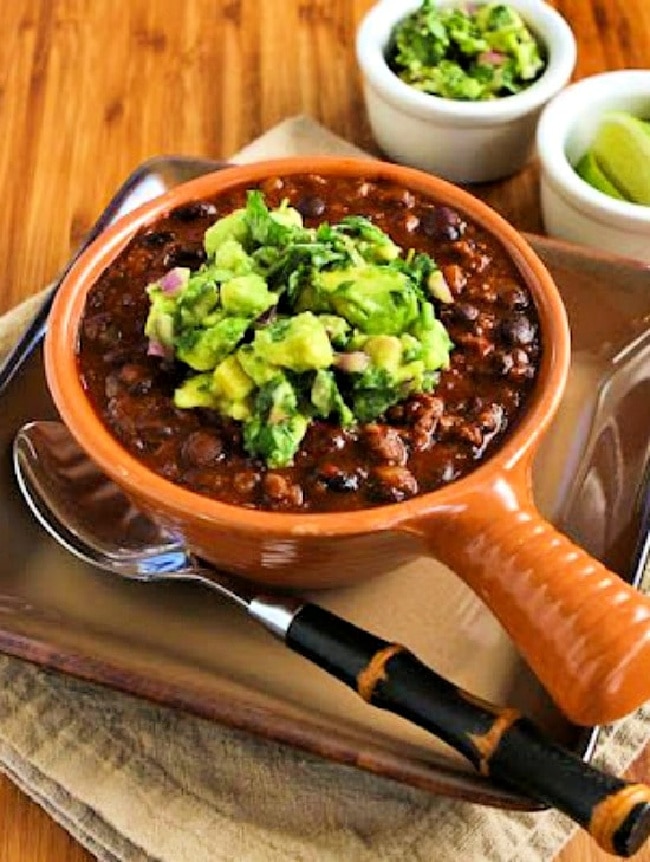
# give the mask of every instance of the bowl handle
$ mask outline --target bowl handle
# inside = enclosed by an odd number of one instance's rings
[[[536,509],[529,491],[521,493],[503,472],[488,486],[478,487],[466,503],[409,523],[406,529],[424,539],[430,553],[460,575],[493,612],[560,709],[576,724],[591,725],[610,723],[635,709],[650,698],[650,600],[609,570],[554,528]]]

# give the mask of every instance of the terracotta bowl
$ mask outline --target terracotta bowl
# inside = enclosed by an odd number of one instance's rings
[[[650,698],[650,602],[560,534],[537,511],[531,493],[531,463],[538,444],[560,402],[570,362],[569,330],[563,305],[548,271],[520,235],[491,209],[463,191],[439,179],[411,169],[374,161],[324,158],[293,158],[228,169],[182,185],[118,222],[89,247],[71,271],[59,291],[49,321],[45,352],[48,383],[61,416],[82,447],[143,509],[184,537],[189,547],[214,564],[275,587],[316,588],[346,584],[378,574],[417,554],[428,553],[455,570],[494,612],[560,708],[576,723],[593,724],[615,720]],[[497,452],[471,474],[439,490],[397,504],[342,514],[281,514],[237,508],[193,493],[156,476],[122,449],[96,416],[80,382],[77,365],[78,334],[87,292],[136,232],[178,206],[246,182],[255,183],[267,177],[312,172],[331,176],[352,175],[391,180],[457,208],[497,236],[513,258],[534,297],[540,318],[543,352],[539,375],[524,417]]]

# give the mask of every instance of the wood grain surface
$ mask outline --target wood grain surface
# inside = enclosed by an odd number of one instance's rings
[[[182,153],[224,158],[283,118],[304,112],[360,146],[374,149],[365,115],[354,53],[354,35],[357,24],[373,0],[37,0],[3,0],[0,9],[0,313],[42,287],[55,276],[124,177],[142,160],[161,153]],[[650,66],[650,3],[646,0],[552,0],[574,29],[580,46],[576,79],[604,70]],[[5,862],[84,862],[93,858],[5,778],[0,777],[0,861]],[[511,180],[473,189],[521,229],[540,230],[536,169],[533,165]],[[557,857],[560,862],[596,862],[611,859],[580,834]],[[638,780],[650,780],[650,754],[645,751],[629,773]],[[650,847],[634,857],[641,862],[650,862]]]

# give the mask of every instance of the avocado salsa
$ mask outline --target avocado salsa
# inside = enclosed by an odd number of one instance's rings
[[[313,417],[334,418],[343,428],[373,420],[410,394],[433,390],[441,368],[448,367],[451,344],[447,331],[437,318],[430,297],[452,299],[443,277],[430,255],[410,251],[405,258],[387,234],[362,215],[345,216],[339,223],[305,227],[300,212],[285,201],[270,211],[260,190],[248,191],[246,205],[217,220],[204,234],[205,264],[197,271],[178,266],[147,288],[151,306],[145,327],[150,353],[182,363],[188,373],[173,394],[177,408],[208,408],[242,423],[243,444],[248,455],[260,457],[270,467],[289,467]]]
[[[387,64],[399,78],[412,87],[430,94],[454,100],[481,101],[510,96],[520,92],[536,81],[544,71],[546,63],[542,48],[517,11],[504,3],[469,3],[438,7],[434,0],[423,0],[422,5],[398,23],[391,36],[387,52]]]
[[[432,490],[467,473],[497,447],[522,410],[536,374],[540,352],[537,314],[524,280],[497,241],[457,210],[381,180],[303,175],[268,179],[257,188],[234,188],[212,199],[183,206],[137,234],[89,291],[79,336],[80,375],[98,415],[125,448],[159,475],[192,490],[232,504],[283,511],[341,511],[399,501]]]

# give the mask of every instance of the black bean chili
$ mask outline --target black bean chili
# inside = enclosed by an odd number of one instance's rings
[[[238,424],[208,409],[180,410],[173,405],[173,392],[180,379],[178,369],[148,354],[143,329],[149,307],[145,287],[175,265],[198,268],[203,261],[202,236],[213,220],[244,204],[246,187],[231,190],[211,200],[183,206],[138,234],[90,290],[80,333],[79,370],[97,414],[124,447],[150,469],[178,485],[230,504],[266,510],[315,512],[351,510],[395,502],[434,490],[468,473],[493,451],[522,412],[538,368],[540,356],[539,320],[531,295],[520,273],[497,240],[461,213],[388,182],[308,175],[269,179],[260,185],[272,207],[286,198],[301,212],[308,227],[323,221],[337,222],[346,214],[367,215],[402,247],[430,253],[441,267],[455,302],[437,305],[437,311],[455,343],[450,364],[433,393],[415,396],[388,410],[382,420],[350,430],[321,420],[312,423],[291,468],[272,469],[245,454]]]

